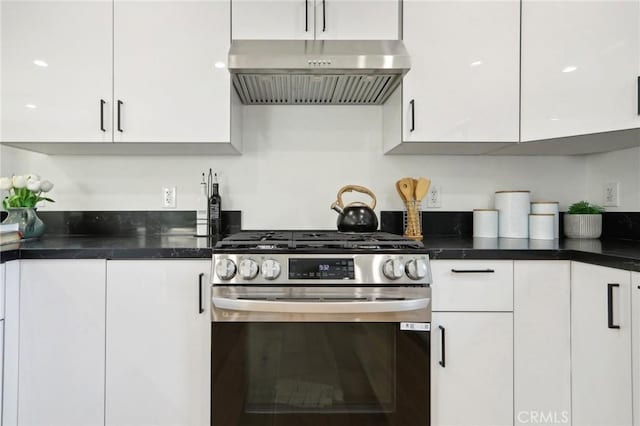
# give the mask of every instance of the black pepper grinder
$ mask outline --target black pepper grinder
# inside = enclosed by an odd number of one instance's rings
[[[219,184],[217,178],[217,172],[213,178],[212,186],[210,194],[209,203],[209,219],[210,235],[214,238],[218,240],[222,237],[221,202],[221,197],[219,193]]]

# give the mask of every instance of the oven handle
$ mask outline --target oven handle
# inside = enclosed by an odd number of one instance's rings
[[[216,308],[238,311],[256,312],[291,313],[310,313],[333,314],[401,312],[424,309],[428,307],[430,303],[430,298],[421,298],[401,300],[385,301],[360,301],[320,302],[316,301],[310,302],[279,300],[274,301],[265,300],[238,299],[213,296],[211,301]]]

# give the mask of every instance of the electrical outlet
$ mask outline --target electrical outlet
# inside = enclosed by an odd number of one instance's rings
[[[163,208],[176,208],[176,196],[177,192],[176,187],[164,187],[162,190],[162,204]]]
[[[605,184],[604,189],[604,200],[603,205],[607,207],[616,207],[620,205],[619,196],[619,189],[620,185],[619,182],[611,182]]]
[[[431,186],[427,195],[427,208],[442,208],[442,190],[440,186]]]

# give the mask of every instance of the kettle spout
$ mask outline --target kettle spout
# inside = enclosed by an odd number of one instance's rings
[[[338,202],[334,202],[333,204],[332,202],[331,209],[332,209],[338,213],[341,214],[343,213],[343,209],[336,203]]]

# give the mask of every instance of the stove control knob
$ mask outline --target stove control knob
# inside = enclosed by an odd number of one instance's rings
[[[230,280],[235,276],[236,272],[236,265],[232,260],[228,259],[220,259],[216,265],[216,274],[220,280]]]
[[[275,280],[280,275],[281,267],[278,261],[271,259],[267,259],[263,261],[261,269],[263,278],[270,280]]]
[[[252,280],[257,276],[258,272],[258,264],[254,260],[250,259],[244,259],[239,263],[238,270],[239,274],[241,278],[248,280]]]
[[[405,270],[408,277],[413,280],[419,280],[424,278],[427,276],[428,268],[427,262],[421,258],[417,258],[408,261],[405,266]]]
[[[404,268],[402,264],[399,260],[395,259],[388,259],[383,265],[382,271],[385,277],[391,280],[396,280],[400,278],[404,275]]]

